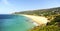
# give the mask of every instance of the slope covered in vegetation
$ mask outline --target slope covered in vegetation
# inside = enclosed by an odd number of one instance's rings
[[[15,12],[15,14],[24,14],[33,15],[44,16],[48,16],[53,15],[60,14],[60,7],[58,7],[56,8],[45,9],[37,10],[33,10],[29,11],[31,10],[27,11],[19,12]]]

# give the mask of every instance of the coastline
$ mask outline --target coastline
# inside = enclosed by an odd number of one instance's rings
[[[48,24],[47,23],[49,20],[45,17],[38,16],[32,15],[28,15],[22,14],[22,15],[27,17],[31,19],[32,20],[34,25],[39,26],[44,24]]]

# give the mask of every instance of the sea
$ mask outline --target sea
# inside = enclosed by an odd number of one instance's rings
[[[35,25],[31,22],[33,21],[28,18],[22,15],[10,14],[0,14],[0,31],[28,31],[34,27]]]

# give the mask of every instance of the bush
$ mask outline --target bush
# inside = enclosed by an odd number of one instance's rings
[[[38,27],[36,30],[35,28],[29,31],[60,31],[60,27],[56,26],[45,26],[43,27]]]

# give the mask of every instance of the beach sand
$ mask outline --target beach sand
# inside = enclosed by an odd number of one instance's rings
[[[37,16],[31,15],[22,15],[27,17],[31,19],[32,19],[34,25],[35,24],[37,26],[45,24],[49,21],[46,17]]]

